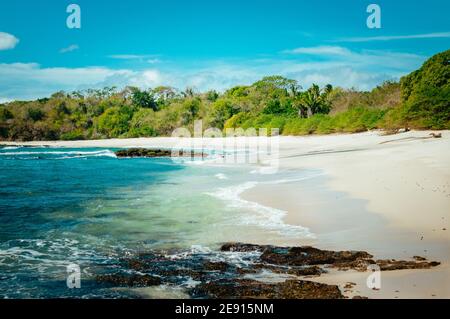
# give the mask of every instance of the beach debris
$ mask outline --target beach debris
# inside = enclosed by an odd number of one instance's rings
[[[208,154],[200,152],[196,152],[192,150],[175,150],[175,151],[168,149],[158,149],[136,148],[131,148],[129,149],[120,150],[115,152],[115,155],[120,158],[131,158],[142,157],[146,158],[165,157],[199,157],[203,158],[208,156]]]
[[[386,129],[381,131],[380,135],[382,136],[393,135],[403,133],[409,132],[410,130],[410,128],[409,128],[405,127],[407,128],[393,129]]]
[[[344,285],[344,289],[350,289],[352,288],[357,284],[352,282],[348,282]]]
[[[434,138],[441,138],[442,137],[442,133],[433,133],[435,132],[429,134],[429,135]]]

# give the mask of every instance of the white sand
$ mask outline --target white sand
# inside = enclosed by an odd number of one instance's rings
[[[280,170],[318,169],[325,174],[314,182],[295,182],[273,185],[259,185],[243,194],[244,199],[287,211],[286,222],[307,227],[319,237],[313,244],[323,249],[357,249],[369,251],[377,258],[408,258],[418,255],[442,262],[441,266],[428,270],[414,270],[382,272],[382,289],[375,292],[364,287],[367,273],[347,272],[331,273],[314,280],[336,283],[354,282],[358,285],[345,294],[349,296],[360,294],[376,298],[450,298],[450,131],[441,131],[443,138],[425,138],[431,132],[415,131],[382,137],[378,131],[358,134],[299,137],[280,137]],[[139,139],[119,139],[92,141],[54,142],[35,142],[19,144],[67,147],[175,147],[178,141],[170,138],[143,138]],[[216,148],[223,143],[222,139],[207,139],[202,141],[205,147]]]

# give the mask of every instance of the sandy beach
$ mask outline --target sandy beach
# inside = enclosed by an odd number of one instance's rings
[[[377,131],[358,134],[294,137],[279,137],[279,171],[290,171],[313,170],[318,172],[317,176],[304,181],[287,181],[283,183],[257,185],[241,194],[243,199],[285,211],[285,223],[307,227],[316,235],[316,239],[297,243],[312,245],[322,249],[343,250],[365,250],[379,258],[411,259],[414,255],[441,262],[441,266],[425,270],[406,270],[382,272],[380,290],[369,290],[365,284],[368,273],[352,271],[330,273],[314,279],[321,282],[339,284],[347,296],[362,295],[372,298],[450,298],[450,131],[442,131],[442,138],[429,138],[429,131],[414,131],[393,135],[383,135]],[[5,145],[20,145],[82,148],[93,147],[125,148],[130,147],[176,147],[179,141],[171,138],[141,138],[85,141],[30,142],[24,143],[1,142]],[[224,143],[224,139],[205,139],[196,141],[213,150]],[[343,288],[348,281],[357,284],[351,289]]]

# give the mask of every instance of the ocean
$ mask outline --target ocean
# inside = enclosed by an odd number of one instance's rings
[[[59,148],[3,147],[0,152],[0,298],[132,298],[141,296],[132,289],[118,289],[100,284],[96,279],[98,275],[117,272],[130,273],[134,271],[123,264],[123,258],[144,253],[157,252],[172,256],[187,256],[231,260],[243,263],[241,256],[220,253],[219,248],[222,243],[231,241],[256,242],[263,236],[266,240],[285,238],[310,238],[314,235],[302,226],[288,225],[283,222],[285,212],[241,199],[240,194],[260,183],[277,183],[292,179],[307,179],[308,175],[294,176],[289,172],[279,172],[275,175],[259,174],[258,168],[250,165],[215,165],[202,160],[175,162],[168,158],[115,158],[114,149],[94,148],[73,149]],[[69,289],[67,285],[67,266],[73,264],[80,266],[81,288]],[[182,278],[170,288],[178,290],[193,286],[192,278]],[[167,292],[159,294],[153,297],[167,297]]]

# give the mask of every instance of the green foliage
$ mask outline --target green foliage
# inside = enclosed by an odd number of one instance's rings
[[[97,131],[102,134],[109,138],[119,137],[127,132],[129,128],[129,123],[133,115],[133,108],[126,106],[122,107],[112,107],[107,110],[98,118],[97,127]]]
[[[231,128],[243,127],[243,124],[248,121],[251,117],[251,113],[241,112],[239,113],[234,115],[224,123],[224,129]]]
[[[150,108],[154,110],[157,110],[157,104],[152,93],[147,91],[141,91],[140,89],[136,88],[132,88],[132,104],[137,107],[146,108]]]
[[[282,133],[285,135],[298,135],[319,134],[342,133],[344,132],[351,133],[361,132],[378,128],[380,127],[380,122],[383,118],[387,110],[371,109],[360,107],[358,108],[353,108],[345,112],[332,116],[323,114],[319,114],[306,118],[292,118],[286,122]]]
[[[364,107],[369,108],[384,109],[398,107],[401,103],[401,89],[399,83],[390,81],[387,81],[368,92],[362,91],[357,91],[353,89],[349,89],[345,90],[341,88],[334,88],[331,92],[329,96],[332,106],[332,113],[340,113],[354,107]]]
[[[85,139],[84,132],[80,129],[78,129],[76,130],[61,134],[60,139],[69,141],[72,140],[81,140]]]
[[[133,116],[130,122],[130,128],[127,135],[129,137],[137,137],[156,136],[157,134],[155,127],[156,123],[155,118],[155,112],[150,109],[141,109],[133,114]]]
[[[239,112],[239,108],[233,105],[231,101],[227,99],[221,99],[214,102],[211,106],[209,123],[211,127],[215,127],[220,129],[224,129],[224,123],[233,116]]]
[[[181,118],[181,125],[185,126],[191,124],[194,120],[200,109],[201,105],[201,100],[198,98],[188,98],[182,103]]]
[[[27,112],[27,118],[33,121],[39,121],[43,119],[45,115],[43,111],[39,108],[34,107],[30,108],[29,108]]]
[[[4,107],[0,107],[0,121],[3,122],[14,118],[14,117],[13,113],[6,108]]]
[[[424,128],[439,129],[450,128],[450,49],[434,56],[424,63],[420,69],[402,78],[401,82],[403,105],[403,120],[408,126],[416,128]]]
[[[309,110],[312,115],[319,114],[328,114],[331,110],[332,106],[331,105],[331,101],[329,100],[329,96],[332,91],[332,85],[327,85],[322,89],[317,85],[313,83],[312,87],[302,94],[299,105],[300,107],[300,112],[303,116],[305,114],[305,110]]]

